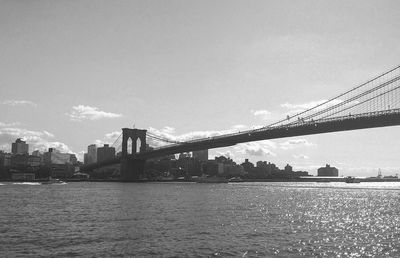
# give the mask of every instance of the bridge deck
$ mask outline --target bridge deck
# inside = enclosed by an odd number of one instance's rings
[[[209,149],[232,146],[240,143],[289,137],[307,135],[353,130],[391,126],[400,125],[400,109],[391,110],[369,113],[323,119],[315,121],[301,121],[282,126],[272,127],[213,137],[202,139],[194,140],[179,144],[175,144],[162,147],[149,151],[133,154],[128,158],[137,159],[146,159],[164,156],[179,153],[200,150]],[[81,167],[82,170],[90,170],[109,165],[116,164],[121,162],[121,156],[116,158],[102,162],[86,165]]]

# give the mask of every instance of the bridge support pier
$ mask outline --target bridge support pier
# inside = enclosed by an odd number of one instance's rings
[[[144,160],[124,158],[121,163],[121,172],[122,180],[126,182],[131,182],[138,181],[140,178],[144,173],[144,166],[146,161]]]
[[[136,159],[131,156],[139,152],[146,152],[146,134],[147,130],[134,129],[126,128],[122,128],[122,144],[121,167],[121,172],[122,180],[127,182],[138,181],[143,174],[144,174],[144,170],[145,160]],[[128,142],[129,138],[131,141],[131,145],[128,151]],[[138,146],[138,142],[140,142],[140,146]]]

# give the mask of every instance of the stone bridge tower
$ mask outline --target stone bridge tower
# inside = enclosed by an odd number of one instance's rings
[[[134,181],[138,180],[144,171],[145,160],[134,159],[134,153],[142,152],[146,151],[146,134],[147,130],[134,129],[126,128],[122,128],[122,145],[121,168],[121,175],[124,181]]]

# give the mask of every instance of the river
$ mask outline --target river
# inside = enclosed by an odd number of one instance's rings
[[[335,183],[313,183],[285,182],[210,184],[182,183],[115,183],[77,182],[60,185],[20,184],[3,181],[0,185],[0,257],[142,257],[211,257],[300,257],[364,257],[369,256],[400,257],[400,182],[364,183],[357,184]]]

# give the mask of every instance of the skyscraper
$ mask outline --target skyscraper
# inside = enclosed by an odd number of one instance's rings
[[[28,154],[29,150],[29,145],[25,143],[27,142],[21,140],[21,138],[19,138],[14,142],[16,143],[12,143],[12,154]]]
[[[97,162],[97,148],[95,144],[92,144],[88,146],[87,161],[88,164]]]

